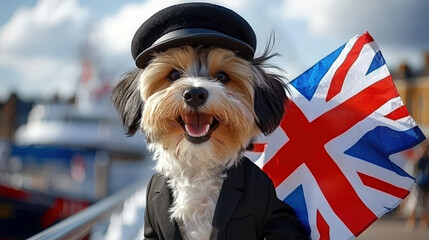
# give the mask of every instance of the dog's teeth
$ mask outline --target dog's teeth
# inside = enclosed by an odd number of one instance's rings
[[[205,129],[202,135],[200,136],[204,136],[208,133],[210,126],[211,125],[207,124],[205,125]]]
[[[188,125],[185,125],[185,129],[188,134],[188,135],[192,136],[191,131],[192,130],[190,130]]]
[[[193,137],[201,137],[205,136],[208,132],[210,128],[210,125],[208,124],[206,124],[203,126],[204,130],[202,132],[198,133],[194,133],[192,129],[187,125],[185,125],[185,128],[188,134]]]

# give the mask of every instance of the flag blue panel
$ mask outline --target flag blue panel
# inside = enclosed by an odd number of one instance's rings
[[[410,177],[404,170],[388,159],[390,155],[410,148],[416,145],[425,139],[424,135],[418,127],[413,128],[405,131],[397,131],[384,126],[379,126],[365,134],[362,138],[349,149],[345,151],[346,154],[377,165],[395,172],[401,176]]]
[[[379,50],[374,57],[369,68],[367,73],[365,74],[367,75],[377,69],[384,65],[385,65],[385,61],[383,57],[381,52]]]
[[[311,231],[310,225],[308,219],[308,213],[302,185],[299,185],[294,191],[283,200],[285,202],[291,206],[294,209],[297,216],[301,221],[302,224],[303,222],[304,227],[309,234]]]
[[[338,57],[344,48],[345,44],[327,56],[319,62],[295,79],[289,83],[294,86],[298,91],[310,101],[312,98],[321,80],[325,75],[330,68],[333,63]]]

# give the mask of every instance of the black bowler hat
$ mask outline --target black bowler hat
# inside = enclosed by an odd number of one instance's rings
[[[240,57],[247,60],[252,60],[256,47],[256,37],[254,32],[250,25],[243,18],[233,11],[224,7],[208,3],[187,3],[170,6],[160,11],[155,14],[142,24],[135,34],[131,46],[131,51],[137,67],[142,68],[146,67],[152,57],[152,53],[165,51],[171,48],[183,46],[217,46],[232,50]]]

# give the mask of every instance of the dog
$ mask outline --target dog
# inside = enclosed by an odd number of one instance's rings
[[[260,225],[253,214],[251,208],[259,209],[258,204],[249,199],[249,203],[257,206],[247,207],[243,216],[235,214],[237,205],[245,206],[244,200],[246,195],[257,195],[258,193],[247,194],[245,189],[237,200],[232,200],[228,194],[223,193],[226,184],[232,181],[240,171],[244,172],[242,177],[248,183],[254,181],[255,190],[261,185],[262,192],[268,191],[261,207],[261,216],[276,214],[285,218],[284,227],[290,237],[302,236],[305,240],[307,236],[291,208],[276,198],[272,183],[264,173],[243,156],[246,149],[252,148],[254,139],[261,134],[267,135],[274,131],[279,124],[285,111],[286,94],[285,89],[285,78],[269,70],[273,67],[266,62],[277,54],[270,54],[269,46],[260,57],[249,57],[238,48],[231,47],[231,43],[215,44],[207,39],[193,41],[194,37],[171,45],[176,39],[164,41],[168,44],[162,49],[157,46],[141,60],[138,55],[154,45],[138,50],[134,55],[138,68],[123,77],[113,91],[112,101],[122,118],[127,133],[130,137],[140,130],[145,134],[150,150],[154,153],[155,169],[156,173],[148,185],[147,207],[145,217],[145,238],[156,239],[225,239],[232,234],[240,239],[260,239],[272,236],[276,239],[286,239],[281,235],[275,236],[274,226],[280,225],[277,219],[272,220],[275,224],[268,223],[265,218]],[[198,12],[220,15],[219,11],[237,17],[231,10],[216,5],[203,3],[188,3],[173,6],[154,15],[155,20],[160,16],[176,19],[171,13],[181,14],[193,12],[186,23],[197,18],[193,13]],[[139,49],[141,42],[141,29],[138,29],[132,45]],[[229,200],[235,202],[226,212],[227,217],[220,221],[218,216],[226,213],[221,206],[228,205]],[[145,39],[153,37],[150,29]],[[145,22],[142,26],[144,31],[148,28]],[[275,211],[285,213],[279,215]],[[266,233],[271,229],[274,233]],[[154,29],[160,28],[159,23]],[[160,39],[156,36],[155,43]],[[243,168],[250,170],[236,170]]]

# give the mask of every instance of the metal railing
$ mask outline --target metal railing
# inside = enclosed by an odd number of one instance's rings
[[[31,237],[27,240],[37,240],[76,239],[81,239],[84,237],[89,235],[93,227],[100,222],[106,219],[117,209],[122,206],[124,202],[139,190],[145,187],[145,181],[139,180],[120,191],[110,196],[71,216],[58,223]]]

